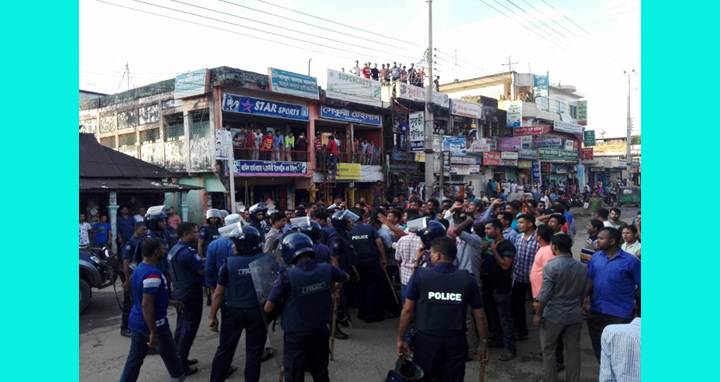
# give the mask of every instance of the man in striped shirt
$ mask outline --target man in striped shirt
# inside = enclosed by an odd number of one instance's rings
[[[400,264],[401,286],[401,298],[404,306],[407,285],[415,269],[413,261],[415,259],[415,255],[418,249],[423,247],[421,238],[416,235],[417,229],[418,228],[412,227],[409,234],[400,238],[397,243],[395,254],[395,258]]]
[[[517,238],[515,244],[517,251],[516,262],[513,277],[513,286],[511,300],[511,309],[516,331],[515,335],[517,340],[524,340],[528,338],[528,328],[526,320],[526,296],[531,289],[530,280],[530,271],[534,261],[535,255],[540,247],[540,243],[536,241],[535,228],[535,220],[534,216],[525,214],[520,216],[517,220],[518,228],[521,233]]]
[[[580,261],[587,266],[593,254],[597,252],[597,239],[599,230],[603,228],[603,224],[600,220],[592,219],[586,227],[587,233],[590,236],[586,239],[585,246],[581,250]]]
[[[635,301],[634,305],[637,316],[630,324],[624,324],[608,325],[603,331],[601,339],[601,363],[599,379],[600,382],[637,382],[641,381],[641,331],[640,302],[641,296],[640,287],[637,287],[635,294]]]

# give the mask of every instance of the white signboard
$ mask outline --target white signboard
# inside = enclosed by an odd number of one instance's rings
[[[395,94],[397,98],[418,102],[425,102],[425,89],[423,88],[399,82],[395,86]],[[450,108],[450,100],[447,94],[436,92],[432,92],[432,102],[437,105],[446,108]]]
[[[574,150],[573,143],[573,141],[571,140],[566,140],[564,144],[565,150],[570,150],[570,151]]]
[[[562,121],[554,121],[553,126],[553,131],[561,132],[578,135],[583,133],[583,126],[574,123]],[[508,114],[509,116],[509,111]]]
[[[522,101],[510,101],[508,103],[507,118],[507,122],[506,126],[511,128],[518,127],[522,127]]]
[[[517,152],[501,152],[501,159],[504,160],[517,160],[519,156]]]
[[[174,99],[179,99],[201,95],[208,92],[208,79],[209,81],[208,69],[201,69],[195,71],[177,75],[175,80],[174,93]]]
[[[481,118],[482,114],[482,105],[478,103],[474,102],[470,102],[459,99],[451,99],[451,114],[471,118]]]
[[[415,112],[409,114],[409,137],[411,149],[413,151],[424,151],[424,112]]]
[[[330,69],[328,69],[326,95],[327,97],[379,107],[382,107],[381,94],[381,82],[355,76],[349,73],[345,73]]]
[[[476,152],[487,152],[491,151],[491,147],[490,143],[488,143],[474,142],[471,147],[471,151]]]
[[[216,160],[234,160],[232,145],[231,131],[225,130],[216,130],[216,135],[215,156]]]

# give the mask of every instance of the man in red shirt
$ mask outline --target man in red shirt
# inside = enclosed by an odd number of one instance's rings
[[[241,158],[253,159],[254,145],[256,136],[255,135],[252,131],[251,129],[248,129],[247,137],[246,138],[244,148],[240,149],[242,150],[241,154]]]
[[[326,148],[326,152],[328,153],[327,163],[328,162],[330,166],[329,173],[333,173],[337,168],[337,163],[339,154],[339,150],[336,141],[335,143],[336,133],[333,133],[329,138]]]
[[[362,74],[364,78],[369,79],[371,75],[371,70],[370,65],[369,63],[365,63],[364,67],[362,70]]]
[[[269,130],[263,138],[261,146],[261,151],[263,151],[263,160],[270,160],[271,158],[271,151],[272,153],[274,139],[272,134]]]

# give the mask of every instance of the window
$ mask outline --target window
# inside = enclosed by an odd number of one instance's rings
[[[126,111],[118,113],[118,130],[126,129],[135,127],[136,124],[137,114],[135,110]]]
[[[141,143],[154,143],[159,141],[160,139],[160,133],[159,128],[154,128],[156,129],[152,129],[141,131],[140,133],[140,137]]]
[[[200,111],[194,111],[192,118],[192,123],[191,138],[195,139],[198,138],[204,138],[210,136],[210,116],[207,109]]]
[[[184,125],[181,120],[179,124],[165,125],[165,141],[176,141],[184,137]]]
[[[100,120],[100,124],[99,129],[100,133],[107,133],[114,132],[116,128],[116,117],[115,113],[110,115],[101,117]]]
[[[119,142],[121,147],[124,146],[133,146],[136,144],[137,140],[136,133],[131,133],[127,134],[124,134],[119,136]]]
[[[105,137],[100,139],[100,143],[104,146],[114,149],[116,149],[116,137],[114,136],[110,136],[112,137]]]
[[[565,106],[564,102],[557,100],[555,102],[556,113],[564,113],[565,111]]]
[[[577,108],[578,107],[570,105],[572,106],[569,106],[570,112],[570,116],[573,118],[577,118]]]

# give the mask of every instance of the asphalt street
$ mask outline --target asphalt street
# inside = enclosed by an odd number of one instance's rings
[[[113,287],[93,291],[92,303],[80,317],[79,335],[80,381],[97,382],[117,381],[121,375],[129,349],[130,339],[120,336],[120,310],[113,294]],[[337,381],[383,381],[387,371],[393,367],[396,360],[395,338],[397,334],[398,318],[367,324],[355,318],[354,327],[345,330],[350,336],[350,340],[335,340],[335,361],[330,361],[330,379]],[[532,326],[532,316],[528,314],[531,339],[517,343],[518,357],[508,362],[497,361],[503,349],[490,349],[490,361],[486,369],[486,381],[502,381],[535,382],[542,376],[542,362],[530,357],[530,352],[538,352],[540,348],[538,330]],[[219,339],[219,334],[209,331],[207,323],[209,307],[205,307],[202,323],[189,357],[198,359],[199,372],[187,378],[187,381],[209,381],[211,364]],[[597,381],[599,366],[593,355],[586,324],[584,325],[581,346],[581,381]],[[169,378],[159,355],[151,355],[146,358],[140,374],[140,381],[163,381]],[[576,220],[577,233],[573,250],[574,258],[579,259],[580,250],[586,238],[585,227],[590,218],[581,214],[582,210],[575,208],[572,212],[577,215]],[[242,381],[245,357],[244,336],[236,353],[234,363],[239,368],[228,381]],[[279,371],[275,359],[263,363],[261,381],[279,381]],[[465,381],[477,381],[480,365],[476,359],[467,363]],[[623,208],[623,220],[630,223],[639,208]],[[277,331],[272,334],[273,346],[282,348],[282,332],[278,324]],[[174,332],[176,315],[172,307],[169,312],[171,327]],[[564,380],[564,372],[560,372],[560,380]],[[528,301],[528,313],[533,309]],[[310,374],[306,374],[307,381],[311,380]]]

